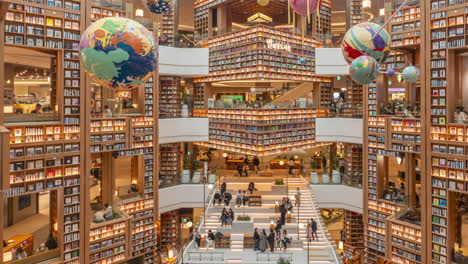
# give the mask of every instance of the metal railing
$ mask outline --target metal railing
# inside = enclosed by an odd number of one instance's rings
[[[333,260],[337,263],[341,264],[343,263],[338,256],[338,250],[336,244],[331,236],[329,232],[325,227],[324,229],[324,221],[322,217],[319,209],[317,205],[318,204],[316,200],[313,192],[310,187],[310,185],[308,181],[302,177],[301,177],[303,181],[305,181],[308,187],[308,190],[311,198],[314,204],[314,207],[318,217],[318,224],[319,230],[321,230],[326,236],[327,241],[329,245],[332,250],[332,254]]]
[[[257,253],[257,257],[256,261],[276,261],[280,259],[284,259],[284,260],[292,262],[293,258],[293,253]]]
[[[204,225],[203,224],[209,209],[213,203],[214,199],[214,194],[218,188],[217,189],[218,183],[224,178],[220,178],[218,182],[216,182],[215,187],[211,190],[209,194],[208,193],[209,200],[208,204],[205,210],[201,216],[199,221],[195,227],[194,226],[194,230],[200,232]],[[179,250],[177,255],[180,256],[177,260],[176,262],[177,264],[184,263],[184,256],[185,256],[190,253],[197,253],[195,252],[189,252],[189,250],[191,250],[195,247],[196,241],[195,243],[194,237],[188,244],[184,246]],[[204,203],[206,203],[206,199],[204,196]]]
[[[224,261],[224,253],[222,252],[188,252],[188,260],[211,261]]]

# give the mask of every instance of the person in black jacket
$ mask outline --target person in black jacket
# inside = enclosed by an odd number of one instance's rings
[[[218,202],[218,206],[221,205],[222,200],[223,200],[221,195],[218,191],[217,193],[215,193],[214,197],[214,201],[213,203],[215,206],[216,202],[217,200]]]
[[[313,219],[311,219],[311,225],[312,235],[311,233],[312,239],[316,240],[315,239],[319,240],[318,239],[317,232],[318,227],[317,226],[317,222]]]
[[[267,238],[271,253],[272,251],[273,253],[275,246],[275,235],[273,231],[271,229],[271,231]]]
[[[226,192],[224,195],[224,201],[226,206],[229,206],[231,199],[232,201],[232,196],[231,194]]]
[[[223,182],[220,189],[221,193],[222,197],[226,191],[227,186],[226,183],[227,182]]]
[[[259,168],[260,162],[260,161],[258,157],[256,155],[253,159],[253,163],[255,172],[258,173],[260,170],[260,166]]]
[[[254,241],[254,251],[255,251],[259,250],[260,236],[260,234],[258,232],[258,228],[255,228],[253,237]]]
[[[283,226],[286,222],[285,223],[286,219],[285,221],[286,215],[288,210],[287,210],[286,206],[282,206],[281,211],[281,215],[280,220],[281,218],[281,223]]]

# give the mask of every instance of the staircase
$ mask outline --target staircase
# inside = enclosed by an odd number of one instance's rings
[[[268,104],[269,105],[273,105],[281,103],[281,102],[292,101],[296,100],[298,98],[303,97],[308,93],[313,91],[314,89],[314,84],[309,82],[305,82],[287,91],[282,95],[273,101]]]
[[[214,232],[218,231],[224,234],[231,234],[230,248],[222,249],[204,248],[198,249],[194,247],[188,248],[185,252],[206,252],[206,256],[201,259],[189,259],[186,254],[184,258],[184,264],[215,264],[219,263],[246,264],[260,263],[265,264],[276,264],[278,258],[284,254],[292,259],[291,264],[303,264],[308,262],[316,264],[325,263],[339,263],[334,253],[334,249],[328,240],[326,231],[322,225],[318,209],[315,205],[313,195],[310,191],[307,183],[303,178],[295,178],[284,179],[288,184],[289,188],[287,192],[289,197],[293,196],[298,187],[301,191],[301,208],[294,207],[291,216],[291,221],[283,227],[287,232],[292,241],[287,250],[276,251],[272,253],[260,253],[251,249],[244,248],[244,234],[252,234],[254,228],[269,230],[271,222],[275,222],[280,213],[275,213],[275,202],[279,203],[286,194],[285,188],[280,192],[272,189],[273,180],[263,179],[254,179],[257,184],[271,185],[269,190],[258,191],[254,193],[262,195],[262,206],[252,207],[247,206],[239,208],[235,206],[235,194],[238,190],[239,180],[248,182],[253,179],[235,179],[236,183],[227,181],[227,191],[234,195],[229,207],[235,211],[235,217],[245,214],[251,217],[252,223],[234,222],[232,226],[221,227],[220,215],[224,205],[219,206],[210,204],[207,210],[205,225],[200,228],[202,236],[206,235],[210,229]],[[318,240],[314,240],[308,243],[306,237],[306,224],[312,218],[318,223]],[[223,261],[209,259],[209,252],[223,254]]]
[[[299,187],[301,194],[301,204],[299,208],[295,207],[293,209],[293,215],[299,213],[299,221],[300,225],[299,233],[300,241],[302,241],[302,247],[304,250],[309,252],[309,263],[336,263],[334,253],[326,236],[327,235],[326,230],[323,226],[322,220],[319,214],[319,209],[315,206],[313,194],[309,190],[307,183],[301,178],[287,178],[289,188],[288,193],[290,197],[294,195]],[[317,222],[318,228],[317,234],[318,236],[318,240],[312,240],[309,244],[306,237],[308,232],[306,230],[308,221],[312,218]],[[292,236],[297,239],[297,231],[296,233],[296,237]],[[286,179],[284,179],[285,183]]]

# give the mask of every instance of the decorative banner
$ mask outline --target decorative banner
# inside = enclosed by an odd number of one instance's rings
[[[154,13],[157,14],[168,14],[170,11],[172,7],[172,0],[146,0],[146,4],[149,10]]]
[[[364,55],[372,57],[380,63],[383,62],[390,52],[389,36],[388,32],[379,25],[371,22],[365,22],[354,26],[348,30],[348,31],[345,35],[341,44],[344,57],[350,63],[357,58]]]
[[[363,84],[363,85],[371,83],[376,79],[379,72],[379,68],[378,63],[375,59],[369,56],[361,56],[356,59],[351,63],[350,70],[350,75],[353,81],[359,84]]]
[[[118,17],[107,17],[99,20],[90,25],[83,34],[79,44],[80,54],[80,61],[85,71],[98,83],[108,88],[131,89],[141,87],[152,75],[155,69],[157,52],[155,45],[155,41],[151,32],[143,26],[137,22],[129,19]]]
[[[417,81],[418,80],[420,76],[420,72],[419,69],[413,66],[407,66],[402,72],[402,79],[407,82],[409,83],[413,83]]]
[[[291,6],[294,12],[298,14],[298,15],[307,16],[314,13],[317,9],[319,2],[319,0],[291,0]]]

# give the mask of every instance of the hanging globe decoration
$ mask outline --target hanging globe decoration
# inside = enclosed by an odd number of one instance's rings
[[[300,58],[299,61],[302,65],[303,64],[306,62],[305,58]]]
[[[295,13],[302,16],[306,16],[309,14],[313,14],[317,9],[319,1],[320,0],[291,0],[291,6]],[[309,13],[307,11],[307,7],[309,4]]]
[[[168,14],[172,7],[172,0],[146,0],[146,4],[149,10],[154,13],[157,14]]]
[[[349,29],[345,35],[341,44],[344,57],[350,63],[357,58],[364,55],[371,56],[380,63],[383,62],[390,52],[389,35],[385,29],[381,29],[381,26],[375,23],[369,22],[365,22],[356,25]]]
[[[416,82],[419,78],[420,77],[420,73],[419,69],[413,66],[407,66],[402,72],[402,79],[407,82],[412,83]]]
[[[387,77],[391,78],[391,77],[395,76],[396,73],[395,70],[390,68],[391,69],[387,69],[387,73],[386,71]]]
[[[269,0],[257,0],[257,3],[261,6],[267,6],[269,4]]]
[[[131,89],[141,87],[151,77],[156,65],[156,59],[157,51],[155,47],[155,41],[151,32],[137,22],[129,19],[118,17],[107,17],[99,20],[90,25],[82,35],[79,46],[80,54],[80,62],[86,72],[98,83],[108,88]]]
[[[361,56],[352,61],[350,68],[350,75],[353,81],[359,84],[364,84],[362,85],[368,84],[372,82],[376,79],[379,72],[379,68],[378,63],[375,59],[369,56]]]

